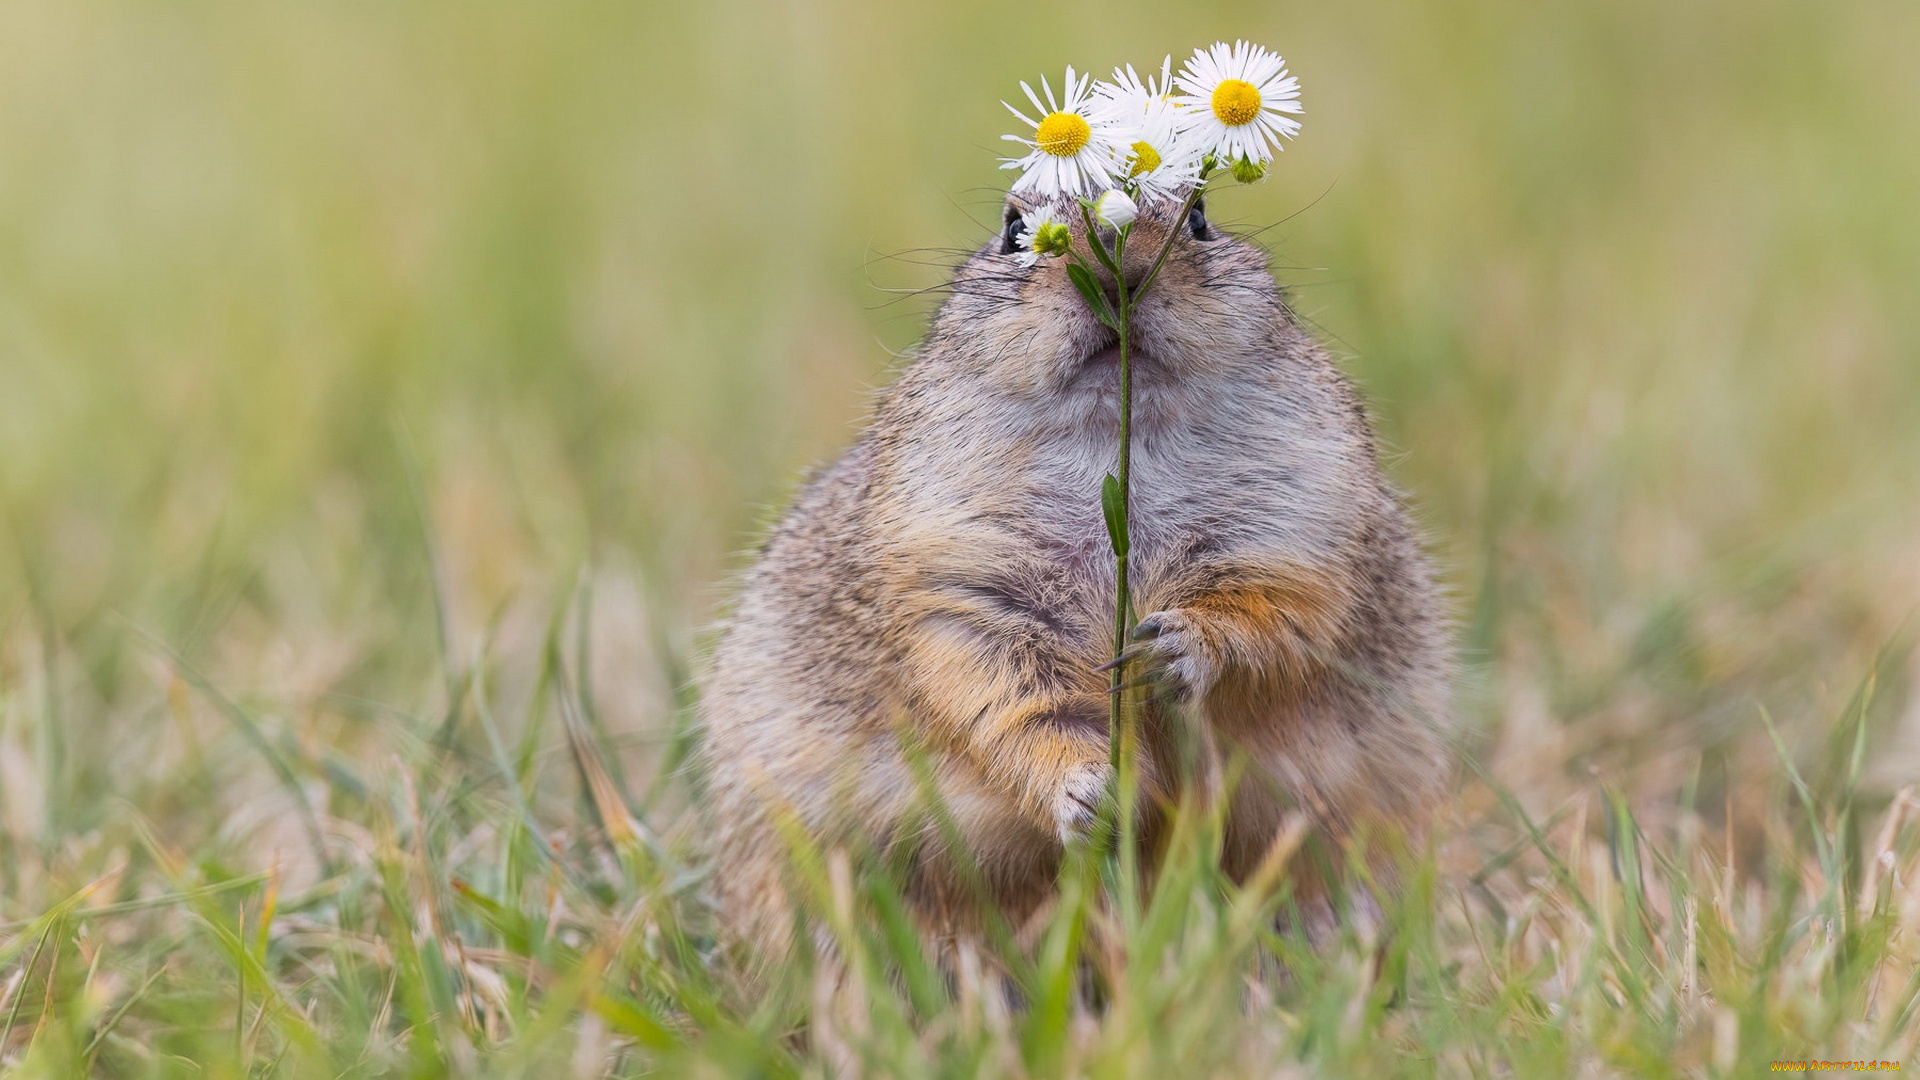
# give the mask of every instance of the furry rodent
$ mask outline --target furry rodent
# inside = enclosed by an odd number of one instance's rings
[[[1115,340],[1075,292],[1060,258],[1025,269],[1000,237],[961,263],[923,345],[879,401],[860,440],[805,486],[746,576],[703,683],[699,713],[721,916],[730,933],[770,958],[790,942],[792,825],[820,847],[886,855],[908,870],[908,897],[931,938],[970,933],[979,916],[923,800],[929,774],[999,908],[1017,926],[1053,891],[1065,837],[1086,827],[1109,778],[1108,690],[1115,570],[1100,507],[1101,480],[1115,465],[1118,426]],[[1292,812],[1330,843],[1414,834],[1449,782],[1446,730],[1451,666],[1446,619],[1424,554],[1398,497],[1381,474],[1363,404],[1353,387],[1287,309],[1260,248],[1164,204],[1142,209],[1122,269],[1136,281],[1172,228],[1171,253],[1133,322],[1132,585],[1146,634],[1144,666],[1164,693],[1146,715],[1142,770],[1148,818],[1191,778],[1173,733],[1191,723],[1219,756],[1245,755],[1246,776],[1232,792],[1223,857],[1229,874],[1249,874]],[[1325,897],[1327,882],[1299,881],[1299,896]],[[1007,233],[1034,202],[1011,200]]]

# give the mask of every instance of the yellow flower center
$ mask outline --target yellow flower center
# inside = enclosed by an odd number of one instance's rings
[[[1045,117],[1038,125],[1035,140],[1038,148],[1051,155],[1062,157],[1073,157],[1088,143],[1091,133],[1089,122],[1078,114],[1067,112],[1054,112]]]
[[[1258,115],[1261,105],[1261,98],[1257,88],[1250,83],[1240,79],[1227,79],[1220,82],[1211,96],[1211,106],[1214,113],[1227,126],[1241,126],[1250,122]]]
[[[1137,177],[1145,173],[1151,172],[1159,167],[1162,162],[1161,156],[1151,145],[1144,141],[1132,143],[1134,159],[1128,174],[1129,178]]]

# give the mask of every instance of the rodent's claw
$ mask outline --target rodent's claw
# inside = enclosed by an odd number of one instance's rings
[[[1118,657],[1098,666],[1094,671],[1103,673],[1111,671],[1125,664],[1130,664],[1143,660],[1149,659],[1156,650],[1150,642],[1138,642],[1125,648]]]
[[[1056,826],[1063,845],[1086,837],[1097,820],[1101,805],[1109,795],[1114,774],[1110,764],[1103,761],[1074,766],[1069,772],[1055,801]]]
[[[1108,672],[1120,666],[1146,657],[1152,650],[1149,643],[1167,631],[1170,618],[1167,612],[1155,612],[1142,619],[1131,632],[1130,640],[1135,643],[1127,647],[1115,658],[1097,667],[1096,672]]]
[[[1144,677],[1160,687],[1160,695],[1185,706],[1203,697],[1211,687],[1215,672],[1200,636],[1184,613],[1177,610],[1162,610],[1144,616],[1133,632],[1135,643],[1127,647],[1113,666],[1138,661],[1145,665]]]
[[[1136,626],[1131,634],[1131,639],[1136,642],[1148,641],[1158,637],[1167,629],[1168,615],[1164,612],[1155,612],[1142,619]]]

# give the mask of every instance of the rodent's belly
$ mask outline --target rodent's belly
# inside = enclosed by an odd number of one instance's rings
[[[1111,652],[1118,564],[1096,499],[1034,499],[1031,511],[1018,515],[1018,526],[964,531],[931,549],[916,544],[915,561],[924,561],[926,579],[977,600],[998,613],[1018,613],[1035,619],[1047,632],[1044,637],[1078,651]],[[1143,498],[1135,510],[1128,563],[1133,605],[1144,616],[1163,600],[1160,587],[1199,558],[1220,553],[1225,538],[1203,521],[1187,520],[1193,507],[1182,505],[1157,506]]]

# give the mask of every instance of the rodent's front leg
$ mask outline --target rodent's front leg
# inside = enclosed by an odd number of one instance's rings
[[[1304,681],[1326,665],[1343,631],[1352,602],[1345,574],[1292,565],[1208,564],[1185,570],[1174,580],[1154,589],[1164,605],[1141,618],[1123,655],[1128,662],[1139,662],[1160,691],[1184,705],[1205,700],[1223,680],[1237,677],[1258,687],[1276,679]]]
[[[1020,609],[1007,591],[975,587],[958,596],[944,591],[917,596],[904,661],[913,691],[915,713],[927,738],[970,761],[991,783],[1012,796],[1023,817],[1067,840],[1086,833],[1111,783],[1108,730],[1109,698],[1096,668],[1097,654],[1080,655],[1059,619]]]

